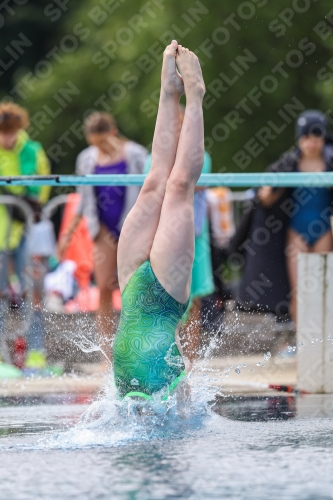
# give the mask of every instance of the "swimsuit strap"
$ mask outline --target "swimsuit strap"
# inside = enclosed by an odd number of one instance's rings
[[[167,387],[167,393],[162,397],[162,401],[166,401],[170,395],[175,389],[181,381],[185,378],[186,374],[185,370]],[[129,397],[140,397],[148,401],[152,401],[153,397],[147,394],[141,392],[135,391],[134,391],[127,393],[124,397],[124,398]]]
[[[124,396],[124,398],[129,397],[140,397],[148,401],[153,399],[152,396],[150,396],[147,394],[141,392],[137,392],[133,391],[128,393]]]
[[[167,388],[167,393],[166,395],[162,397],[162,401],[166,401],[170,395],[181,381],[186,377],[186,371],[184,370]]]

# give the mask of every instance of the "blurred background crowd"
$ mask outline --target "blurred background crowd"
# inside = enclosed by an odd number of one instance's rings
[[[207,90],[204,102],[206,151],[203,172],[323,172],[333,170],[333,143],[330,131],[333,119],[331,107],[333,88],[333,11],[328,1],[286,0],[272,4],[265,0],[235,2],[139,0],[128,9],[128,2],[63,0],[55,2],[17,1],[2,6],[0,14],[1,45],[0,50],[0,176],[64,174],[121,174],[148,173],[150,166],[150,148],[157,109],[161,59],[164,47],[173,37],[196,52],[202,64]],[[122,224],[138,195],[139,187],[83,186],[75,191],[63,188],[8,186],[0,189],[0,336],[2,361],[27,372],[59,372],[59,367],[51,367],[46,342],[45,315],[50,314],[72,316],[87,313],[96,316],[97,343],[108,357],[121,304],[117,280],[116,251]],[[296,325],[297,257],[298,252],[329,252],[333,248],[331,225],[332,189],[275,189],[267,187],[236,192],[224,187],[204,189],[198,187],[194,197],[195,215],[195,259],[192,274],[191,304],[184,319],[183,339],[188,356],[193,359],[199,350],[203,330],[218,329],[222,323],[226,308],[273,315],[276,322]],[[24,327],[11,336],[6,335],[11,314],[21,315]]]

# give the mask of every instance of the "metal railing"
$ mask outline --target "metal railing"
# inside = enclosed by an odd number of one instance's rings
[[[274,187],[333,187],[333,172],[307,173],[301,172],[279,173],[236,173],[214,174],[202,174],[198,182],[198,186],[257,187],[267,185]],[[146,175],[140,174],[118,174],[114,175],[88,175],[84,176],[66,175],[30,176],[0,177],[0,186],[59,186],[100,185],[118,185],[123,186],[138,185],[142,185],[145,179]]]
[[[214,186],[223,186],[232,188],[246,187],[250,188],[268,185],[275,187],[333,187],[333,172],[309,173],[296,172],[284,173],[235,173],[213,174],[202,174],[198,182],[199,186],[213,187]],[[68,175],[28,176],[0,177],[0,186],[16,185],[25,186],[41,186],[45,185],[54,186],[105,185],[142,185],[147,175],[140,174],[136,175],[127,174],[127,175],[116,174],[118,175],[88,175],[84,176]],[[238,224],[242,215],[244,206],[250,198],[248,192],[234,192],[233,196],[235,223]],[[46,218],[50,218],[58,206],[66,202],[66,195],[62,195],[54,198],[43,208],[43,213]]]
[[[44,218],[49,219],[53,216],[56,211],[61,205],[65,205],[67,201],[67,194],[63,194],[54,197],[45,204],[42,210],[43,216]]]
[[[11,195],[0,195],[0,205],[5,205],[13,207],[17,207],[22,213],[25,219],[25,223],[30,227],[33,222],[34,214],[32,209],[28,203],[23,199],[19,197]]]

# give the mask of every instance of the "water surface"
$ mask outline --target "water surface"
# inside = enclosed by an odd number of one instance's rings
[[[169,417],[164,414],[135,417],[129,409],[127,415],[105,400],[101,406],[45,404],[26,406],[5,406],[0,409],[0,500],[19,499],[126,499],[130,500],[187,499],[257,499],[312,500],[333,498],[333,398],[328,396],[282,397],[265,398],[223,398],[214,406],[215,412],[205,412],[203,408],[197,408],[194,416],[184,420],[173,407]],[[85,419],[79,418],[88,409]]]

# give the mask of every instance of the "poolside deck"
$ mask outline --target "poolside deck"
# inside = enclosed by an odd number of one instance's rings
[[[277,385],[296,386],[296,357],[282,357],[280,351],[285,351],[287,345],[295,345],[295,333],[290,323],[277,323],[274,316],[270,314],[257,314],[241,312],[230,308],[224,315],[218,314],[205,320],[202,347],[203,357],[197,362],[192,376],[199,381],[205,374],[210,384],[221,394],[261,394],[265,392],[275,392],[268,385]],[[41,377],[6,380],[0,380],[0,398],[13,397],[37,396],[55,394],[72,394],[94,396],[102,389],[106,382],[106,378],[100,371],[100,351],[83,352],[79,344],[94,344],[95,332],[94,317],[93,313],[65,315],[53,313],[46,313],[46,344],[50,363],[60,363],[66,372],[62,377]],[[7,320],[7,339],[13,339],[23,328],[23,319],[20,312],[9,312]],[[265,361],[264,356],[271,353],[271,357]]]
[[[252,355],[250,356],[226,357],[215,357],[209,360],[199,360],[194,368],[192,376],[194,380],[200,382],[205,376],[205,383],[214,387],[219,394],[227,395],[234,394],[259,394],[276,392],[268,385],[296,385],[296,367],[295,358],[289,358],[273,357],[265,362],[262,355]],[[21,397],[34,397],[57,394],[61,395],[72,394],[92,397],[98,393],[107,382],[107,377],[99,372],[99,364],[77,364],[73,373],[58,377],[9,379],[0,381],[0,398]]]

